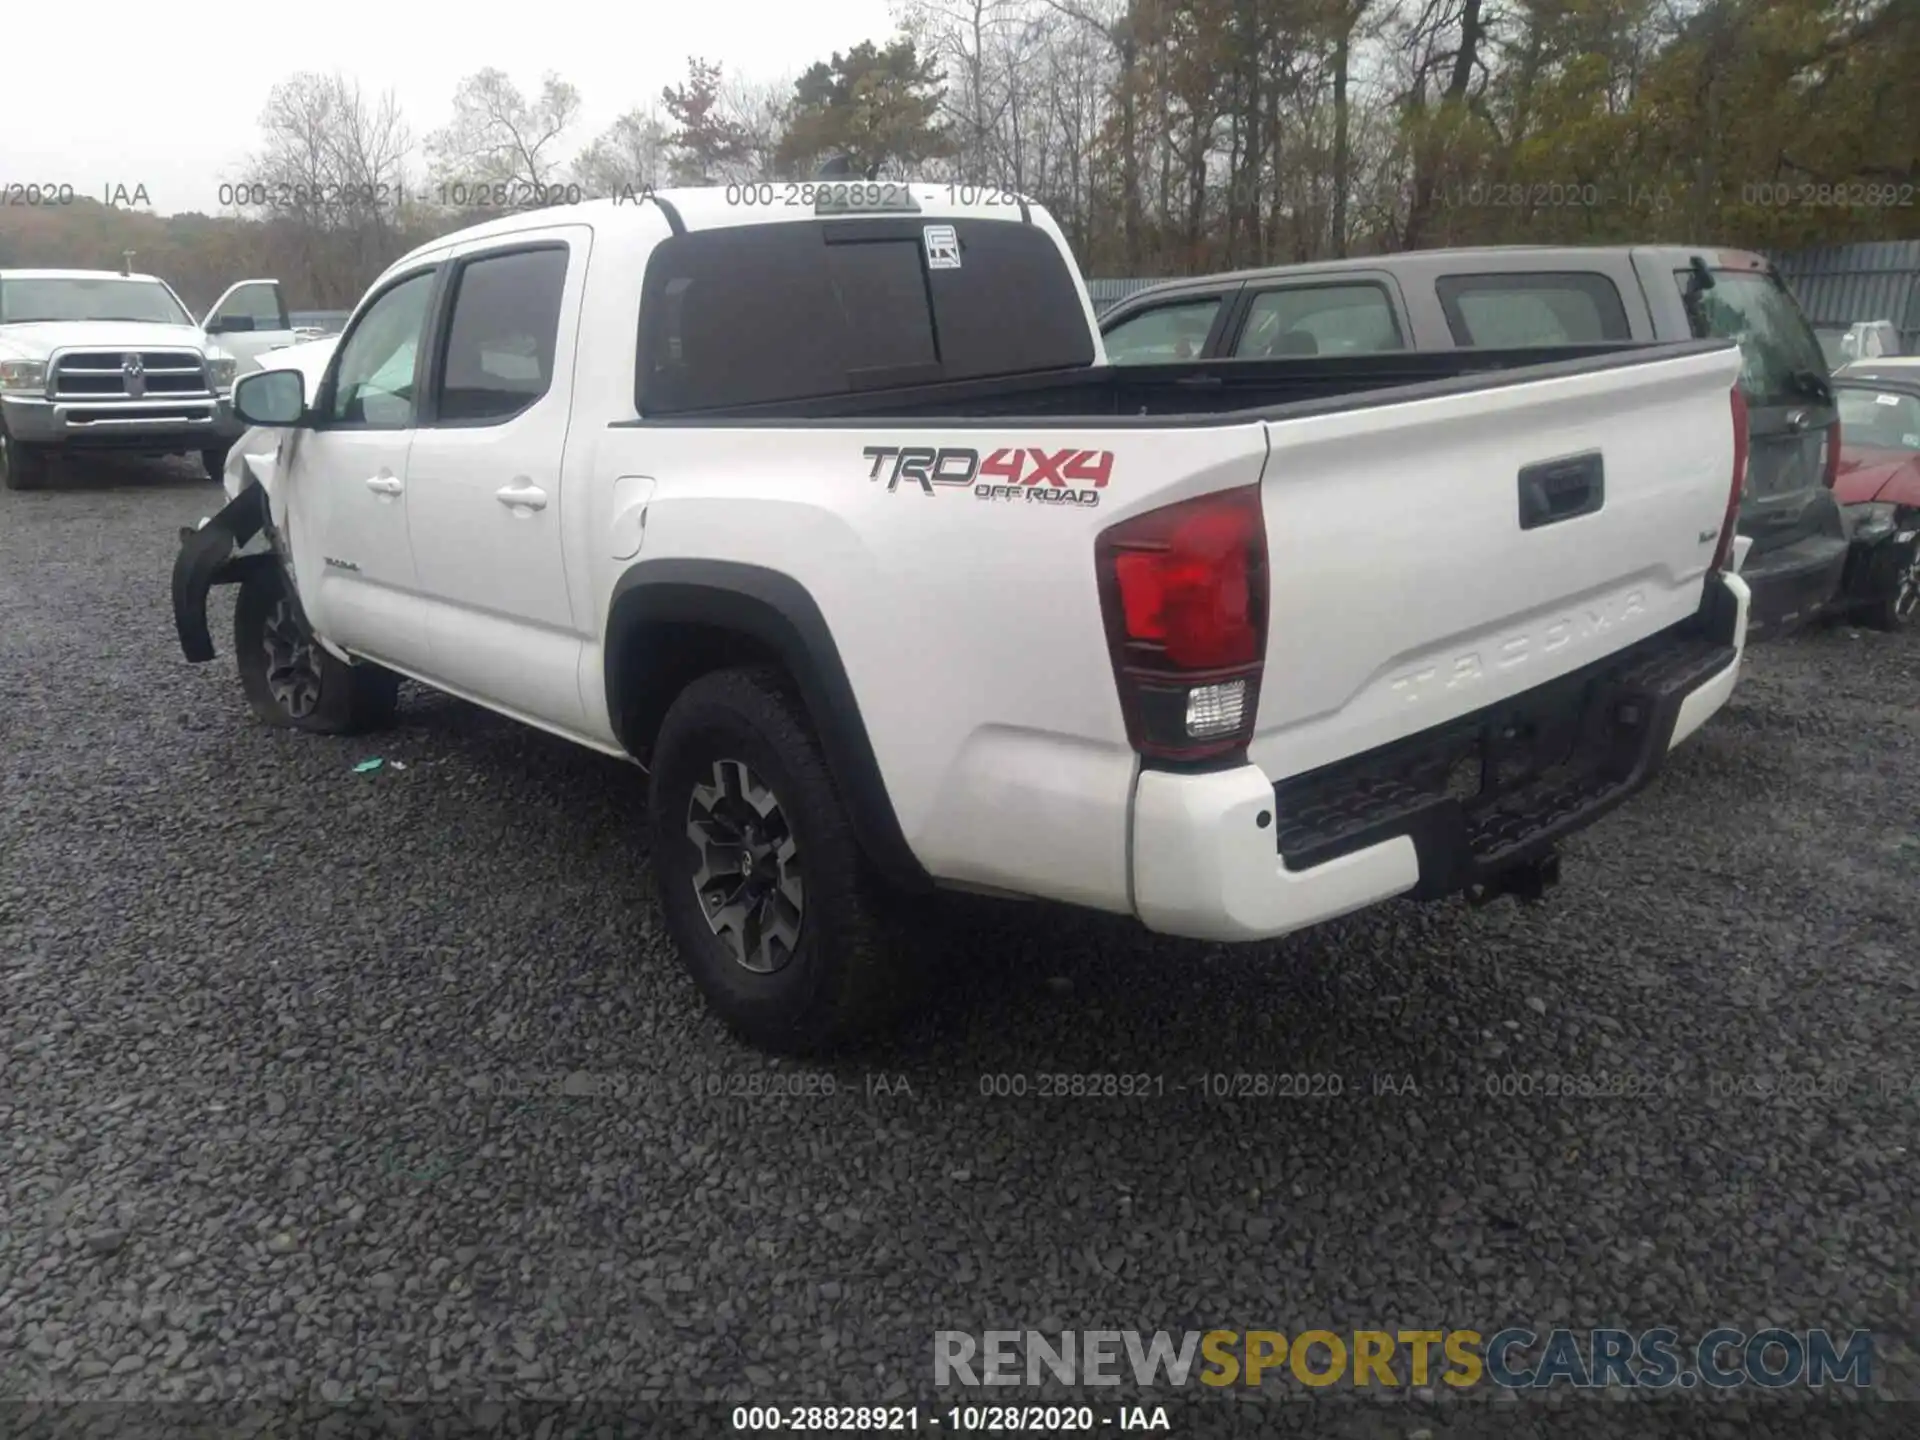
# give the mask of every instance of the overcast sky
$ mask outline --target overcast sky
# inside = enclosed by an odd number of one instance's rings
[[[699,55],[751,80],[794,76],[815,60],[894,31],[885,0],[520,0],[427,5],[415,0],[248,0],[182,8],[133,0],[102,0],[80,7],[0,1],[4,22],[6,125],[0,140],[0,184],[65,184],[100,199],[104,186],[145,187],[155,212],[218,211],[219,184],[233,180],[258,140],[257,121],[273,83],[298,70],[341,71],[358,77],[369,92],[395,91],[417,144],[447,121],[457,81],[478,69],[498,66],[532,96],[546,70],[556,71],[580,91],[584,105],[577,133],[568,137],[568,158],[622,111],[645,104],[684,76],[688,55]]]

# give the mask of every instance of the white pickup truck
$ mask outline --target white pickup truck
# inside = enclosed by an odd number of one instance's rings
[[[514,216],[437,240],[390,267],[337,341],[300,347],[236,387],[235,408],[253,426],[228,461],[226,509],[183,536],[173,578],[176,621],[187,658],[209,660],[208,586],[238,583],[234,643],[248,700],[268,723],[334,733],[380,722],[405,675],[648,769],[654,876],[668,926],[692,975],[728,1024],[770,1049],[826,1047],[892,1016],[909,987],[915,892],[940,885],[1130,913],[1156,931],[1232,942],[1277,936],[1395,896],[1534,894],[1557,877],[1555,843],[1645,785],[1666,754],[1726,702],[1740,670],[1748,601],[1732,543],[1745,449],[1736,349],[1725,341],[1498,351],[1108,367],[1085,288],[1057,226],[1038,205],[952,206],[945,186],[847,182],[770,188],[793,203],[746,208],[712,188]]]
[[[0,487],[34,489],[48,481],[52,458],[83,452],[199,455],[215,481],[224,471],[227,447],[243,430],[226,403],[236,375],[259,367],[260,356],[296,340],[275,280],[246,280],[231,287],[199,323],[167,283],[152,275],[65,269],[0,269]]]

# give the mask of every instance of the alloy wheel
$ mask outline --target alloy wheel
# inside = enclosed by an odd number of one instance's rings
[[[721,758],[712,764],[712,783],[694,785],[688,806],[686,832],[701,858],[692,882],[699,907],[713,933],[726,943],[736,963],[757,974],[772,974],[791,961],[799,942],[804,906],[804,892],[797,844],[776,795],[742,761]]]
[[[315,644],[300,622],[289,600],[283,597],[275,601],[264,626],[263,643],[268,661],[266,680],[271,697],[293,719],[304,719],[311,715],[319,704],[322,686],[320,659]]]

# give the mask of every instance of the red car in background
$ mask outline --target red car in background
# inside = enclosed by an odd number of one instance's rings
[[[1920,365],[1852,365],[1834,376],[1842,442],[1834,493],[1849,527],[1851,546],[1843,590],[1850,607],[1864,624],[1891,631],[1912,624],[1920,608]]]

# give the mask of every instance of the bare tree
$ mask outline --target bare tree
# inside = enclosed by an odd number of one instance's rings
[[[545,75],[538,97],[527,99],[503,70],[487,68],[465,78],[455,92],[453,120],[427,140],[435,181],[538,191],[559,182],[563,178],[562,139],[577,121],[581,101],[577,90],[554,74]]]
[[[262,146],[247,163],[232,192],[241,212],[266,223],[278,265],[293,264],[289,281],[304,282],[304,290],[325,305],[348,303],[371,276],[401,252],[400,221],[406,205],[411,138],[392,93],[368,97],[356,79],[302,71],[275,85],[260,119]]]
[[[779,157],[789,121],[795,80],[791,75],[756,82],[722,72],[717,94],[718,109],[744,142],[744,159],[736,165],[722,165],[722,180],[744,180],[796,178],[782,175]]]
[[[646,110],[634,109],[619,117],[578,156],[573,165],[572,179],[588,197],[616,196],[656,188],[666,183],[670,130],[656,106]]]
[[[1012,185],[1018,184],[1016,157],[1026,137],[1021,124],[1022,84],[1013,74],[1008,61],[1024,50],[1034,58],[1035,17],[1025,0],[910,0],[900,11],[901,23],[921,53],[940,66],[945,82],[937,118],[954,145],[949,168],[956,179]]]

